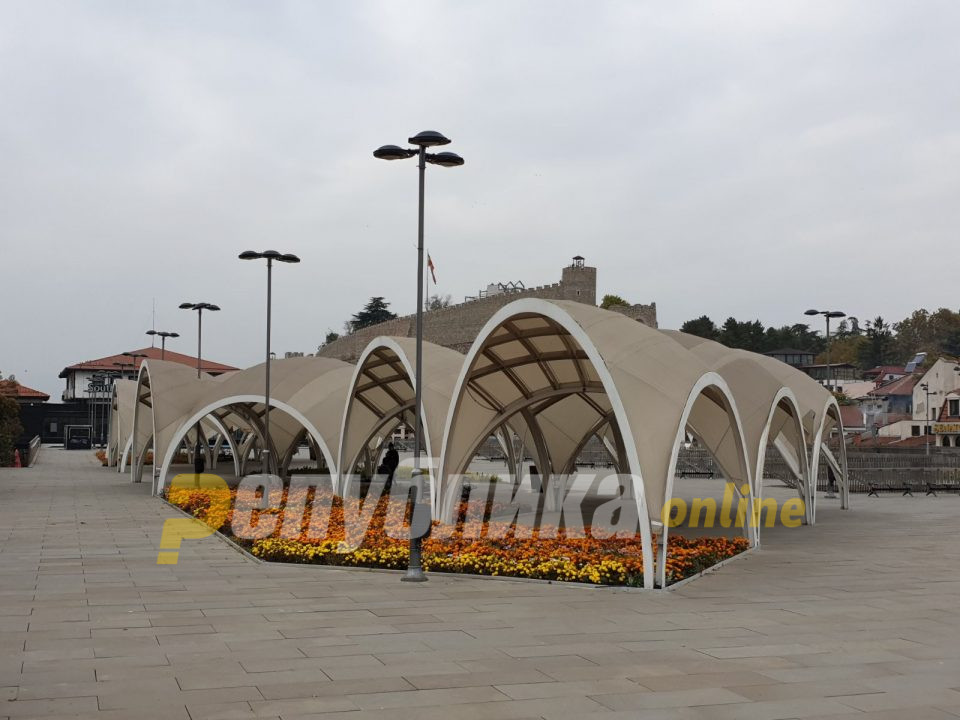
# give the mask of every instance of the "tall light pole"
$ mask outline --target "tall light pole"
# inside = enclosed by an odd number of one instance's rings
[[[926,422],[924,426],[925,444],[925,454],[929,457],[930,447],[930,410],[929,399],[931,392],[928,383],[922,383],[920,386],[925,394],[925,412]]]
[[[804,314],[808,316],[823,315],[826,321],[826,345],[827,367],[827,387],[831,392],[835,392],[835,384],[833,380],[833,374],[830,356],[831,345],[830,330],[830,322],[831,318],[841,318],[846,316],[846,313],[836,310],[824,310],[808,309]]]
[[[300,262],[299,257],[293,254],[282,254],[274,250],[259,252],[248,250],[239,254],[239,259],[246,260],[267,259],[267,300],[266,331],[266,349],[264,411],[264,422],[265,434],[263,451],[267,457],[265,467],[267,474],[278,474],[272,471],[277,468],[275,459],[270,452],[270,428],[269,424],[270,406],[271,332],[272,284],[272,265],[274,260],[281,262],[295,264]]]
[[[167,338],[176,338],[180,336],[177,332],[158,331],[152,329],[145,332],[150,336],[159,336],[161,339],[161,360],[165,360],[165,342]]]
[[[197,379],[201,377],[202,321],[202,314],[204,310],[212,312],[219,311],[220,307],[214,304],[203,302],[192,303],[188,302],[184,302],[179,305],[180,309],[197,311],[198,327],[197,366]],[[205,460],[202,454],[201,438],[202,434],[201,424],[199,419],[196,426],[197,438],[195,447],[194,466],[195,474],[199,474],[203,472],[205,467]]]
[[[419,178],[418,241],[416,325],[415,401],[414,410],[414,466],[412,474],[414,481],[415,492],[410,524],[410,554],[407,572],[401,580],[412,582],[422,582],[427,580],[422,568],[421,551],[421,535],[415,528],[416,511],[422,491],[422,481],[420,463],[420,448],[422,433],[421,402],[422,394],[422,358],[424,285],[424,203],[425,171],[427,163],[448,167],[456,167],[464,164],[463,158],[451,152],[428,153],[426,148],[450,144],[450,140],[437,131],[423,131],[407,140],[417,148],[402,148],[395,145],[384,145],[373,152],[374,157],[385,160],[397,160],[418,157]]]

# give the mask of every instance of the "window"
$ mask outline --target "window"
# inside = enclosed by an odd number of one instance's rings
[[[950,447],[950,440],[949,436],[944,436],[942,442],[942,446],[945,447]]]
[[[953,417],[960,416],[960,399],[949,399],[949,408],[948,415]]]
[[[911,435],[914,436],[919,436],[920,434],[920,429],[918,425],[913,425],[911,428]]]

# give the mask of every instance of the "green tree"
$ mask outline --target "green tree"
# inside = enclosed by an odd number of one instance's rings
[[[329,328],[325,336],[322,344],[318,347],[318,351],[327,345],[331,343],[340,338],[340,334],[336,332]]]
[[[712,340],[718,340],[719,332],[713,321],[707,315],[703,315],[698,318],[684,322],[680,327],[680,331],[689,334]]]
[[[384,322],[388,320],[394,319],[398,316],[388,309],[389,303],[381,296],[375,296],[370,299],[361,311],[354,315],[348,323],[349,329],[352,332]]]
[[[859,365],[863,370],[886,364],[890,361],[891,350],[893,346],[893,335],[889,325],[879,315],[871,322],[866,323],[866,342],[860,346],[859,357]]]
[[[9,466],[13,464],[15,445],[23,430],[20,420],[20,408],[18,403],[13,399],[4,395],[0,395],[0,466]]]
[[[601,308],[606,309],[618,305],[629,306],[630,303],[618,295],[612,294],[607,294],[603,296],[600,305]]]
[[[753,321],[738,321],[730,316],[724,323],[719,334],[719,342],[731,348],[737,348],[757,352],[764,352],[766,348],[764,340],[765,332],[764,326],[759,320]]]

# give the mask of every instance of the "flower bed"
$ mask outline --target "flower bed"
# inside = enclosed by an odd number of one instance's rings
[[[594,538],[588,526],[582,536],[570,536],[564,529],[546,525],[531,529],[488,519],[494,507],[462,503],[457,523],[453,528],[434,523],[431,535],[423,543],[424,570],[629,586],[642,586],[643,564],[640,536]],[[379,498],[365,534],[354,538],[355,527],[345,521],[345,510],[359,512],[365,506],[355,498],[340,499],[319,488],[307,499],[287,490],[271,504],[276,508],[251,513],[253,526],[271,516],[275,528],[268,536],[248,541],[232,536],[232,520],[237,501],[236,490],[171,488],[166,499],[226,535],[263,560],[342,566],[405,569],[408,559],[407,516],[388,512],[388,497]],[[669,540],[666,574],[668,584],[689,577],[748,548],[745,538],[687,538],[673,534]],[[311,506],[321,502],[331,509],[322,538],[311,532]],[[302,518],[285,522],[285,507],[302,507],[305,502],[307,509]],[[241,503],[251,503],[252,498],[241,497]]]

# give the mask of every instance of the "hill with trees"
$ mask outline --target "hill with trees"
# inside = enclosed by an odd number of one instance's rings
[[[910,361],[917,352],[926,352],[928,364],[943,356],[960,357],[960,313],[942,307],[933,313],[923,308],[914,312],[907,318],[890,326],[881,316],[864,322],[853,316],[845,318],[831,330],[831,363],[846,362],[865,370],[878,365],[902,365]],[[777,327],[765,327],[760,320],[742,321],[729,317],[719,328],[707,315],[683,322],[680,331],[717,341],[728,346],[762,353],[784,348],[793,348],[815,353],[818,362],[825,362],[826,343],[822,332],[802,323]]]

